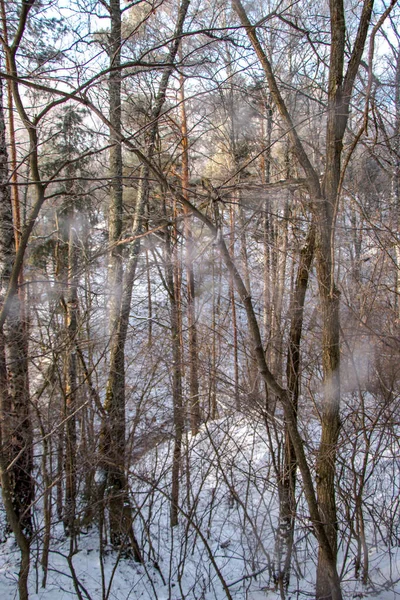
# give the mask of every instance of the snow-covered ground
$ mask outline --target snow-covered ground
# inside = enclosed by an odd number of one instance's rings
[[[133,506],[136,512],[135,532],[145,558],[144,564],[137,564],[130,558],[119,556],[106,545],[101,556],[99,534],[96,527],[79,536],[77,552],[72,557],[73,570],[68,563],[71,542],[64,536],[62,524],[54,524],[46,588],[42,587],[43,574],[41,565],[42,543],[40,535],[33,541],[30,580],[30,599],[35,600],[65,600],[70,597],[88,600],[184,600],[221,600],[225,598],[237,600],[279,599],[282,595],[275,588],[272,576],[278,509],[276,478],[264,426],[246,418],[230,417],[203,426],[197,437],[187,436],[182,464],[179,525],[172,530],[169,525],[172,442],[167,440],[142,455],[132,467],[130,474]],[[390,511],[389,498],[398,467],[395,454],[390,456],[386,446],[375,465],[365,490],[364,518],[368,549],[369,579],[366,586],[355,576],[354,559],[358,541],[347,525],[345,504],[340,497],[340,555],[339,569],[342,573],[344,598],[378,598],[382,600],[394,600],[400,597],[400,548],[388,534],[386,520]],[[287,599],[305,599],[313,596],[315,575],[316,547],[304,502],[300,496],[298,507],[298,521],[292,565],[292,576],[287,595]],[[17,599],[18,549],[10,537],[0,545],[0,600]],[[378,511],[385,511],[380,529],[373,512],[374,500]],[[349,499],[347,515],[354,516],[352,503]],[[393,521],[400,521],[396,510],[390,515]],[[40,525],[41,511],[38,507],[36,519]],[[354,463],[358,465],[363,457],[358,456]],[[345,481],[351,491],[351,478]],[[348,493],[343,481],[344,494]]]

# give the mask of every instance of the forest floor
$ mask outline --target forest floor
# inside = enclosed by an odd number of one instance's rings
[[[130,473],[132,492],[136,513],[135,530],[146,559],[144,564],[137,564],[130,558],[122,557],[105,545],[101,556],[98,528],[94,527],[86,533],[81,533],[77,541],[78,548],[72,559],[74,574],[68,564],[70,541],[64,534],[62,524],[54,523],[46,586],[42,588],[43,572],[41,564],[42,546],[41,536],[37,535],[33,541],[30,580],[30,600],[65,600],[69,598],[84,600],[224,600],[261,600],[282,598],[281,593],[274,586],[272,576],[278,509],[276,483],[265,430],[243,418],[228,418],[203,427],[197,438],[187,437],[181,479],[181,513],[179,525],[172,530],[169,526],[169,487],[172,452],[172,442],[164,441],[141,456]],[[350,534],[343,515],[339,533],[340,545],[339,567],[342,576],[344,597],[348,599],[363,598],[393,600],[400,598],[400,547],[386,544],[385,531],[369,524],[366,508],[369,570],[368,586],[355,576],[354,561],[358,541]],[[286,596],[288,600],[305,600],[313,597],[316,555],[316,547],[304,503],[300,496],[298,506],[298,521],[292,565],[292,577]],[[0,544],[0,600],[17,600],[18,550],[12,536]],[[39,507],[35,515],[37,530],[41,530],[43,516]],[[376,471],[376,477],[382,477],[382,471]],[[381,500],[376,496],[374,500],[378,506]]]

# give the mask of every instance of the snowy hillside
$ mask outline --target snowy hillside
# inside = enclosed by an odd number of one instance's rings
[[[42,587],[43,573],[41,562],[43,546],[40,526],[41,510],[38,504],[36,517],[38,532],[32,544],[32,563],[29,588],[31,600],[64,600],[71,598],[90,600],[155,600],[211,599],[258,600],[282,597],[273,580],[278,509],[277,486],[265,428],[262,424],[255,426],[246,418],[231,417],[204,425],[196,437],[187,436],[182,470],[179,525],[173,529],[169,527],[171,462],[172,444],[164,442],[146,453],[132,468],[130,474],[132,504],[135,508],[135,533],[144,552],[145,562],[139,565],[129,557],[119,555],[106,544],[102,547],[97,526],[79,535],[76,551],[71,552],[70,540],[64,536],[62,524],[54,525],[46,586]],[[339,568],[343,578],[343,590],[346,598],[378,598],[382,600],[395,600],[400,592],[400,547],[387,537],[382,515],[382,528],[377,530],[372,523],[374,504],[382,512],[384,505],[389,515],[389,496],[394,477],[398,477],[398,458],[385,451],[367,483],[370,491],[366,493],[365,516],[369,562],[369,577],[366,586],[355,575],[355,551],[357,543],[346,520],[346,510],[341,500]],[[292,574],[286,598],[291,599],[304,599],[311,597],[315,579],[316,545],[301,494],[298,500],[298,520],[292,564]],[[6,600],[17,598],[18,557],[19,553],[11,535],[0,546],[0,598]],[[397,503],[398,498],[392,497],[391,502]]]

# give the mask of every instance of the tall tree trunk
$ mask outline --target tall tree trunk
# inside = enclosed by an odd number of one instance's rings
[[[328,95],[329,99],[327,133],[326,168],[322,191],[324,200],[317,208],[317,231],[316,258],[322,317],[322,358],[324,377],[324,394],[321,412],[321,437],[317,460],[317,494],[324,525],[334,554],[337,555],[337,521],[335,491],[335,464],[340,424],[340,370],[339,319],[339,293],[335,284],[332,237],[334,224],[334,209],[336,205],[341,167],[342,142],[344,131],[341,121],[345,113],[343,102],[343,76],[345,33],[345,19],[343,2],[330,1],[331,18],[331,51]],[[326,571],[326,560],[319,549],[316,592],[317,598],[331,598],[330,586]]]
[[[219,320],[221,309],[221,273],[222,273],[220,257],[216,258],[213,246],[212,251],[212,336],[211,356],[210,373],[210,388],[209,397],[208,418],[214,420],[218,417],[217,400],[217,359],[220,354],[220,347],[218,331]],[[217,262],[217,271],[216,267]]]
[[[229,82],[229,86],[227,94],[227,110],[229,118],[228,124],[229,146],[231,169],[237,189],[233,192],[230,207],[231,247],[232,256],[235,261],[236,236],[239,242],[239,252],[245,285],[250,291],[250,271],[249,267],[245,217],[240,186],[242,178],[242,168],[243,158],[240,148],[240,126],[238,127],[238,117],[235,103],[234,82],[234,73],[232,69],[232,58],[229,44],[226,44],[227,59],[226,66]],[[230,292],[232,307],[233,341],[234,355],[234,372],[235,400],[237,411],[241,408],[239,385],[239,359],[237,313],[234,286],[233,280],[230,286]],[[250,391],[249,397],[257,397],[256,389],[257,385],[257,366],[251,349],[248,358],[248,383]],[[237,229],[236,220],[238,224]]]
[[[394,206],[394,227],[397,232],[400,232],[400,51],[398,48],[396,57],[395,80],[395,126],[392,152],[393,170],[392,183]],[[395,305],[397,309],[397,318],[400,319],[400,241],[398,233],[398,238],[395,243],[395,262],[397,267],[395,277]]]
[[[124,510],[126,494],[125,467],[125,371],[124,348],[119,338],[119,331],[123,276],[122,247],[118,244],[122,231],[123,203],[122,152],[120,140],[121,132],[121,17],[120,0],[110,0],[109,9],[111,24],[109,40],[109,55],[111,71],[109,77],[109,120],[111,124],[110,133],[110,172],[109,241],[112,246],[110,260],[109,278],[110,296],[110,316],[111,352],[109,374],[106,388],[105,411],[101,436],[101,450],[104,473],[104,480],[102,484],[107,490],[109,514],[110,542],[116,547],[129,545],[129,524],[125,523]]]
[[[280,218],[274,219],[275,235],[272,241],[274,246],[271,250],[275,258],[272,268],[273,272],[273,289],[271,301],[271,321],[270,330],[271,336],[270,359],[271,367],[281,382],[283,375],[283,342],[282,319],[283,304],[286,280],[287,260],[287,252],[289,228],[288,224],[289,210],[289,197],[286,195],[283,211]],[[277,208],[276,212],[279,213]]]
[[[166,281],[170,307],[170,321],[173,365],[172,380],[173,413],[174,431],[174,444],[172,468],[171,504],[170,521],[171,527],[178,525],[179,505],[180,475],[181,469],[182,447],[182,443],[184,427],[184,412],[182,390],[182,361],[180,332],[179,297],[178,299],[179,290],[176,280],[174,270],[174,262],[173,251],[171,245],[171,234],[169,230],[166,231]]]
[[[14,223],[14,233],[16,250],[18,249],[20,233],[21,233],[21,223],[18,180],[18,166],[16,145],[14,117],[14,106],[12,94],[12,88],[10,82],[7,82],[7,89],[8,116],[9,128],[9,132],[11,155],[11,180],[13,184],[11,192],[12,198],[13,215]],[[0,0],[0,7],[2,23],[3,35],[5,44],[8,45],[8,31],[4,0]],[[11,73],[11,66],[7,52],[5,58],[7,72]],[[20,284],[22,284],[22,270],[21,273],[21,279]]]
[[[191,217],[188,212],[185,208],[185,257],[187,300],[188,335],[189,357],[189,389],[190,421],[192,434],[197,435],[201,421],[201,414],[199,388],[198,348],[197,339],[194,266],[193,262],[194,256],[194,247],[191,223]],[[185,99],[184,78],[182,74],[180,77],[180,106],[182,163],[182,193],[188,200],[189,186],[189,145]]]
[[[231,304],[233,336],[233,349],[234,371],[234,397],[236,410],[240,411],[241,405],[239,387],[239,363],[238,340],[237,311],[236,310],[235,285],[232,277],[231,276],[229,286],[229,292]],[[230,208],[230,251],[233,262],[235,259],[235,222],[234,207],[231,203]]]
[[[280,503],[279,514],[279,524],[277,546],[277,553],[278,569],[276,575],[279,585],[286,589],[289,585],[294,533],[296,510],[296,480],[297,462],[295,450],[286,424],[285,429],[285,441],[282,474],[278,486]],[[314,254],[315,240],[315,227],[312,223],[304,246],[301,251],[295,286],[290,309],[291,320],[289,338],[286,369],[287,387],[291,397],[294,414],[297,419],[298,402],[300,390],[300,345],[302,334],[305,299],[308,285],[310,271]]]
[[[121,142],[121,77],[120,68],[121,24],[121,12],[119,0],[110,0],[111,27],[110,40],[110,62],[115,69],[111,70],[109,83],[110,95],[110,134],[113,146],[110,157],[110,169],[113,182],[111,205],[110,234],[110,242],[114,244],[112,266],[114,272],[113,287],[113,299],[110,316],[112,336],[110,367],[106,390],[105,410],[108,416],[104,419],[101,438],[101,451],[105,478],[102,485],[109,490],[110,532],[111,542],[117,546],[131,542],[136,561],[141,561],[141,556],[133,532],[130,504],[125,473],[126,463],[125,430],[125,346],[129,320],[132,292],[140,250],[140,241],[138,236],[142,231],[144,223],[144,214],[149,192],[149,169],[147,165],[142,166],[132,230],[134,240],[131,244],[126,272],[123,279],[121,248],[117,243],[122,233],[122,165]],[[173,41],[166,62],[168,66],[163,73],[151,118],[151,127],[146,155],[150,160],[154,153],[159,118],[165,101],[167,87],[179,47],[181,34],[189,3],[185,0],[180,7]]]
[[[8,376],[8,392],[11,404],[10,409],[12,435],[9,441],[10,447],[10,459],[14,462],[9,474],[14,490],[13,498],[16,510],[24,530],[28,538],[32,533],[32,521],[31,508],[34,492],[32,474],[33,465],[32,432],[29,407],[28,344],[28,325],[25,307],[25,290],[21,286],[23,282],[23,261],[15,281],[15,296],[9,307],[7,318],[1,331],[4,336]],[[12,92],[10,83],[8,89],[8,112],[10,120],[10,140],[12,163],[12,175],[13,191],[8,188],[8,170],[5,129],[3,93],[1,88],[1,115],[3,166],[2,184],[10,197],[11,209],[5,205],[4,210],[5,226],[7,230],[11,227],[12,238],[6,235],[2,239],[4,251],[9,253],[7,269],[3,274],[2,308],[5,309],[6,289],[10,285],[16,253],[19,247],[21,228],[17,174],[16,145],[14,125]],[[1,8],[3,31],[6,42],[8,37],[4,4],[2,1]],[[6,69],[9,74],[11,70],[10,55],[6,52]],[[7,225],[7,219],[12,221]]]
[[[262,216],[263,240],[263,331],[265,338],[265,348],[268,349],[271,337],[271,330],[270,321],[271,309],[272,265],[272,250],[273,246],[272,217],[271,199],[269,194],[266,194],[265,204]],[[262,139],[263,143],[266,147],[266,151],[261,154],[261,182],[264,184],[269,184],[271,180],[271,157],[272,137],[273,115],[273,104],[269,93],[264,101],[264,94],[262,94],[262,104],[261,108],[262,118]],[[269,397],[269,390],[265,386],[265,407],[266,413],[272,414],[272,403]]]
[[[0,326],[0,473],[3,500],[8,521],[21,553],[21,560],[18,587],[20,600],[28,600],[28,590],[27,586],[30,560],[30,540],[32,533],[31,508],[33,497],[32,462],[32,434],[30,422],[29,405],[28,371],[25,323],[21,320],[21,308],[20,299],[17,294],[7,313],[7,321]],[[8,160],[5,130],[2,81],[0,79],[0,304],[3,310],[7,292],[10,288],[10,282],[15,256],[15,243],[10,190],[8,175]]]
[[[77,236],[74,205],[68,213],[68,225],[69,229],[68,244],[68,276],[66,304],[67,352],[65,399],[66,434],[66,453],[65,472],[66,480],[64,526],[73,543],[75,539],[76,497],[77,492],[76,453],[77,436],[76,429],[77,389],[77,355],[76,351],[78,327],[78,297],[77,290],[78,286],[77,265]]]

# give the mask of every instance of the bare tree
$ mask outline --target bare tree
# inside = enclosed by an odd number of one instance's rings
[[[19,302],[15,301],[11,310],[8,310],[7,321],[0,326],[0,405],[1,417],[0,440],[0,470],[3,500],[8,520],[15,537],[21,553],[21,560],[19,578],[19,600],[28,600],[28,580],[30,561],[30,539],[32,534],[31,505],[33,500],[32,463],[32,443],[28,404],[29,392],[27,385],[27,369],[24,325],[21,321],[21,307]],[[9,288],[15,253],[14,231],[8,170],[8,158],[6,141],[2,81],[0,81],[0,192],[1,198],[0,233],[0,260],[1,304],[3,311],[6,294]]]
[[[323,327],[322,356],[324,372],[324,397],[321,415],[321,438],[317,463],[317,483],[318,503],[330,548],[331,560],[321,545],[318,565],[317,586],[317,598],[326,598],[340,596],[340,592],[330,573],[335,567],[337,548],[337,524],[335,494],[335,458],[340,426],[340,362],[339,329],[339,292],[335,283],[333,242],[340,180],[342,173],[341,161],[344,136],[346,129],[352,92],[367,38],[373,3],[369,1],[364,2],[356,37],[346,71],[344,73],[346,28],[343,2],[330,2],[331,40],[328,91],[328,114],[327,121],[325,171],[321,187],[318,174],[311,164],[283,98],[270,62],[258,39],[256,29],[250,22],[239,0],[234,0],[234,6],[264,70],[272,97],[286,127],[295,154],[305,173],[316,223],[316,255]]]

